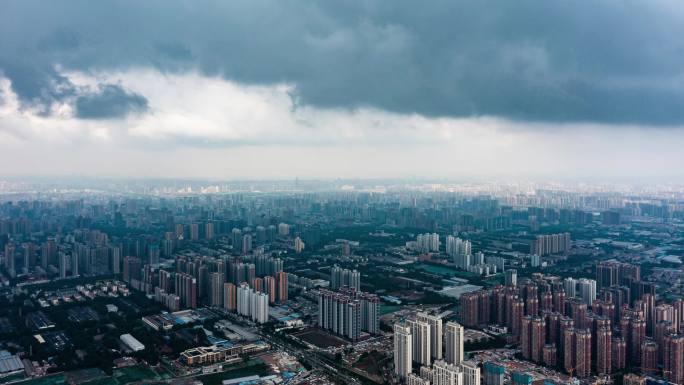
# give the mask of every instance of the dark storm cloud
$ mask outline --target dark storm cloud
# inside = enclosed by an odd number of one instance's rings
[[[77,117],[87,119],[122,118],[134,113],[141,113],[147,111],[148,107],[148,102],[146,98],[140,95],[124,90],[120,85],[103,85],[101,89],[94,93],[85,94],[78,97],[75,104]]]
[[[401,0],[316,1],[258,0],[222,2],[216,1],[45,1],[4,1],[0,14],[0,69],[10,78],[23,103],[44,103],[74,91],[54,68],[89,71],[150,67],[167,72],[195,71],[248,84],[292,83],[297,104],[339,108],[373,107],[394,112],[460,117],[489,115],[528,121],[624,123],[667,126],[684,124],[684,9],[679,0],[597,0],[575,1],[523,0],[452,0],[421,2]]]
[[[11,80],[13,91],[19,95],[25,106],[35,107],[40,114],[48,114],[49,103],[75,95],[75,89],[72,83],[66,78],[58,73],[52,66],[46,65],[36,65],[36,63],[24,61],[19,58],[12,58],[12,59],[0,57],[0,75],[3,75]]]

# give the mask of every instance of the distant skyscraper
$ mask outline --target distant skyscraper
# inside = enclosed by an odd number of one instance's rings
[[[224,273],[215,272],[211,273],[210,284],[211,288],[210,292],[210,305],[215,307],[219,307],[223,306],[224,292],[223,293],[224,285]]]
[[[541,264],[541,258],[539,255],[531,254],[530,257],[530,266],[533,267],[539,267]]]
[[[278,235],[282,237],[285,237],[289,235],[289,225],[285,223],[280,223],[278,226]]]
[[[447,236],[446,241],[446,254],[451,256],[455,265],[463,269],[467,269],[468,266],[471,265],[471,257],[472,253],[471,242],[467,240],[463,240],[457,237],[451,236]]]
[[[565,278],[563,282],[564,290],[565,294],[567,298],[573,298],[577,296],[577,286],[578,280],[570,277],[569,278]]]
[[[160,251],[159,246],[156,244],[152,245],[150,245],[148,249],[148,263],[155,266],[159,265]]]
[[[59,266],[60,278],[66,278],[67,276],[67,272],[69,268],[70,260],[70,255],[69,255],[65,253],[60,253],[59,258]]]
[[[593,304],[593,302],[596,298],[596,281],[589,279],[582,278],[578,280],[579,289],[579,293],[580,297],[585,304],[589,306]]]
[[[274,277],[270,276],[266,276],[265,278],[264,276],[264,289],[266,294],[268,294],[269,298],[269,302],[272,304],[276,302],[277,298],[277,289],[276,280]]]
[[[517,285],[517,270],[513,269],[509,269],[505,271],[505,285],[507,286],[511,286],[513,287]]]
[[[41,249],[41,264],[44,269],[47,269],[48,265],[53,265],[57,264],[57,246],[55,238],[48,238],[46,242],[43,245]]]
[[[182,239],[184,236],[184,225],[180,223],[179,223],[175,225],[175,235],[177,239]]]
[[[570,250],[571,242],[571,238],[569,233],[559,233],[561,234],[538,235],[531,245],[530,254],[533,254],[543,256],[551,254],[564,253]]]
[[[72,253],[70,256],[70,261],[71,275],[74,276],[79,276],[79,267],[78,262],[77,255],[76,255]]]
[[[119,246],[114,246],[109,248],[109,252],[111,260],[111,271],[113,274],[117,274],[121,273],[121,247]]]
[[[348,286],[351,288],[357,290],[355,291],[360,291],[361,281],[361,274],[357,270],[353,270],[348,273],[349,274],[348,281],[349,282]]]
[[[235,311],[237,307],[237,292],[235,284],[228,282],[223,284],[223,305],[225,309],[231,311]]]
[[[135,257],[128,256],[124,258],[123,267],[123,280],[128,283],[131,283],[132,280],[140,280],[141,274],[142,262],[139,258]]]
[[[242,249],[242,232],[241,230],[237,228],[233,228],[231,234],[233,250],[237,252],[241,251]]]
[[[183,273],[177,273],[175,277],[175,287],[176,293],[180,298],[181,302],[181,306],[185,308],[191,308],[193,309],[197,307],[197,294],[198,296],[197,279],[189,274]]]
[[[278,301],[282,303],[288,301],[288,276],[286,272],[281,271],[277,274],[278,296]]]
[[[294,248],[295,252],[299,254],[300,253],[304,250],[305,246],[305,244],[300,237],[296,237],[294,241]]]
[[[190,239],[194,241],[199,240],[199,224],[197,223],[193,223],[191,224],[190,225]]]
[[[336,265],[331,268],[330,287],[332,290],[336,290],[344,286],[347,286],[356,290],[360,292],[361,282],[361,274],[357,270],[353,270],[343,269]]]
[[[210,240],[214,239],[214,223],[210,222],[209,222],[205,224],[205,239]]]
[[[15,248],[14,244],[10,243],[6,243],[8,244],[5,244],[4,253],[4,262],[5,268],[7,271],[14,272],[15,270]]]

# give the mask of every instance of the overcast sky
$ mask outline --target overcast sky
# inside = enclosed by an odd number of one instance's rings
[[[679,0],[453,0],[420,2],[399,0],[317,1],[305,0],[189,1],[48,1],[6,0],[0,6],[0,175],[82,175],[95,176],[249,178],[425,177],[460,178],[472,176],[517,177],[663,178],[681,182],[684,172],[684,4]]]

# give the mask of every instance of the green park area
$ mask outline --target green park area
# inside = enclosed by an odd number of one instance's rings
[[[440,275],[444,277],[453,277],[467,279],[479,277],[479,275],[477,274],[455,269],[451,267],[424,263],[415,264],[415,267],[420,270],[433,274]]]

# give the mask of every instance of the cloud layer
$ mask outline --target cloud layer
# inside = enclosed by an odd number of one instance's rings
[[[196,71],[206,76],[219,76],[245,85],[292,84],[292,95],[299,104],[327,108],[374,108],[393,112],[438,117],[492,116],[523,121],[560,122],[590,122],[660,126],[681,125],[684,121],[684,66],[684,8],[678,0],[624,1],[608,0],[574,1],[520,0],[441,0],[418,4],[412,1],[355,0],[342,2],[257,0],[228,2],[212,1],[160,1],[133,2],[47,1],[6,1],[0,14],[0,68],[25,106],[42,106],[79,93],[55,68],[71,71],[121,71],[133,67],[153,68],[168,73]],[[131,95],[122,89],[88,101],[82,117],[118,117],[144,109],[143,95]],[[103,97],[114,97],[118,103],[110,111],[89,103],[104,102]]]
[[[295,1],[260,0],[240,1],[60,1],[8,0],[0,8],[0,162],[7,165],[0,175],[34,175],[193,176],[227,178],[316,177],[384,177],[537,176],[550,177],[683,177],[684,118],[684,8],[679,0],[609,0],[575,1],[521,0],[438,0],[418,4],[407,0]]]
[[[589,177],[642,179],[646,177],[668,178],[684,176],[678,165],[684,163],[684,137],[673,130],[654,127],[646,131],[638,125],[613,126],[572,123],[550,126],[544,123],[516,122],[499,118],[439,118],[395,113],[372,108],[322,108],[296,104],[291,97],[293,86],[285,84],[249,86],[197,73],[165,74],[155,70],[130,70],[123,72],[102,72],[98,73],[66,72],[61,75],[76,88],[88,94],[99,92],[98,84],[114,84],[132,95],[146,95],[146,112],[108,119],[84,119],[79,117],[73,100],[49,105],[50,114],[23,108],[8,79],[0,79],[0,99],[7,101],[0,107],[0,162],[5,165],[2,175],[72,175],[170,177],[201,177],[227,179],[290,178],[298,177],[329,178],[417,177],[423,178],[503,177],[508,178],[540,177],[554,180]]]

